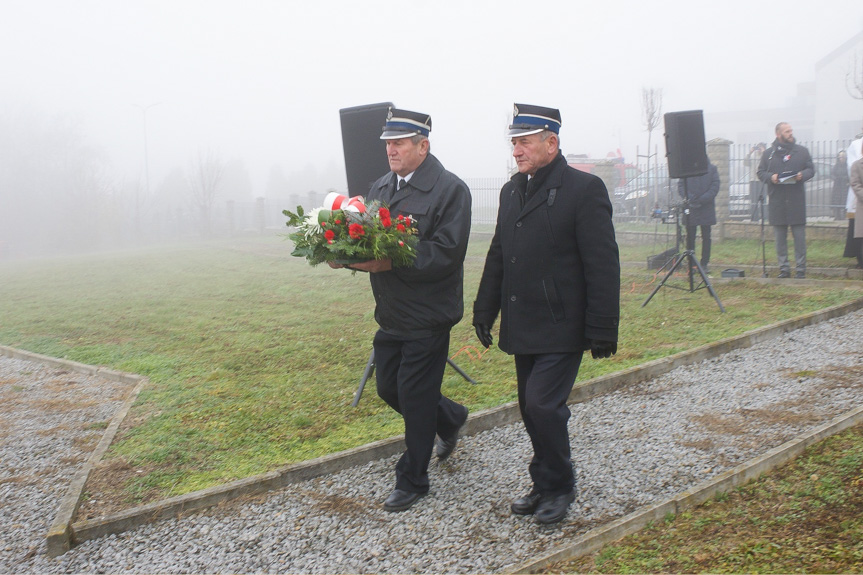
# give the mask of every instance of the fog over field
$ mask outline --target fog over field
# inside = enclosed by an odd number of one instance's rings
[[[700,109],[710,112],[768,109],[787,104],[799,83],[814,80],[815,63],[863,28],[863,4],[852,0],[817,3],[795,0],[779,3],[731,0],[719,4],[678,0],[595,2],[576,1],[442,0],[436,2],[221,0],[3,0],[0,31],[0,257],[132,245],[136,242],[215,233],[214,213],[243,229],[255,218],[255,198],[303,198],[332,189],[347,190],[339,109],[383,101],[433,116],[432,149],[447,168],[464,178],[505,177],[510,167],[510,146],[504,134],[515,101],[560,108],[563,151],[600,157],[617,151],[634,160],[637,147],[647,148],[640,96],[645,88],[662,89],[664,111]],[[764,117],[765,141],[778,118]],[[661,144],[661,126],[652,140]]]

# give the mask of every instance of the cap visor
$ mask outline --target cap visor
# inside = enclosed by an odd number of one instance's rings
[[[507,137],[525,136],[539,133],[545,130],[545,128],[528,129],[516,128],[512,128],[508,130]]]
[[[398,139],[411,137],[418,134],[415,132],[391,131],[384,131],[380,137],[380,139],[384,140],[393,139]]]

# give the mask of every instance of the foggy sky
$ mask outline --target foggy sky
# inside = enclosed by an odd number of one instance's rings
[[[733,0],[717,3],[682,0],[516,2],[509,0],[437,0],[433,2],[202,0],[2,0],[0,24],[0,104],[4,113],[61,114],[75,119],[90,142],[102,150],[117,173],[133,179],[143,177],[145,118],[150,180],[153,186],[200,151],[213,149],[226,160],[242,159],[249,170],[256,195],[263,195],[269,168],[278,163],[288,173],[311,167],[326,176],[319,186],[346,188],[338,109],[389,100],[403,108],[429,113],[433,117],[432,151],[460,177],[504,176],[511,151],[503,135],[514,101],[558,107],[563,116],[562,145],[564,152],[600,156],[619,148],[630,158],[648,142],[641,117],[641,88],[663,89],[663,111],[702,109],[709,112],[771,108],[787,104],[798,83],[814,80],[815,63],[863,28],[863,7],[859,0],[761,2]],[[779,118],[765,117],[765,141]]]

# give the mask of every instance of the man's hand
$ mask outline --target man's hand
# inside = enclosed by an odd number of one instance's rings
[[[482,345],[487,349],[492,345],[493,339],[490,331],[490,327],[484,324],[480,323],[475,323],[474,325],[477,337]]]
[[[351,264],[347,266],[350,269],[372,273],[384,272],[392,270],[392,260],[388,257],[387,259],[373,260]]]
[[[617,342],[602,341],[596,340],[590,340],[589,342],[591,354],[594,359],[607,358],[616,353],[617,349]]]
[[[333,269],[340,269],[345,267],[344,265],[340,264],[330,261],[328,261],[328,266]]]

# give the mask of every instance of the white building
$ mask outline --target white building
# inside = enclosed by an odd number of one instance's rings
[[[706,141],[716,138],[728,139],[737,144],[750,144],[772,141],[775,125],[779,121],[786,121],[792,124],[795,136],[800,142],[847,140],[860,133],[863,125],[863,101],[860,94],[855,91],[856,98],[851,95],[846,87],[846,77],[850,74],[853,79],[855,61],[858,81],[863,73],[863,30],[818,61],[814,71],[814,81],[798,84],[796,93],[785,107],[731,112],[704,112]]]

